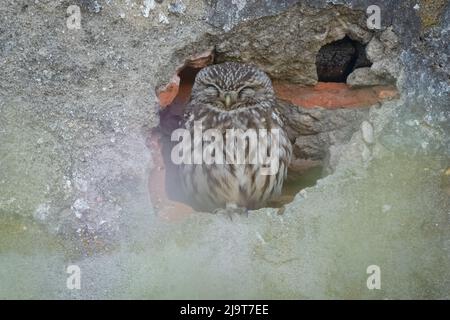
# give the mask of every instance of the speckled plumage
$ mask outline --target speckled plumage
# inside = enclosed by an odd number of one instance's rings
[[[185,164],[180,166],[180,175],[183,189],[195,208],[201,210],[209,211],[231,205],[252,209],[264,206],[270,199],[279,195],[286,175],[292,152],[292,147],[286,133],[283,129],[283,122],[276,108],[276,100],[270,79],[264,72],[253,66],[230,62],[221,64],[213,65],[202,69],[197,75],[193,88],[190,102],[186,108],[184,116],[185,120],[184,127],[190,130],[192,135],[194,121],[201,121],[204,131],[211,128],[221,130],[225,140],[225,133],[227,129],[241,129],[245,131],[250,128],[255,129],[279,129],[279,171],[274,175],[260,175],[261,164]],[[227,104],[226,95],[231,95],[232,104]]]

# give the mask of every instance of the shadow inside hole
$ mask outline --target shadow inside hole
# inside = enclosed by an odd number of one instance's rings
[[[309,169],[301,174],[288,170],[287,178],[284,182],[282,192],[279,198],[270,200],[266,207],[279,208],[288,203],[292,202],[295,196],[303,189],[314,186],[319,179],[323,177],[323,168],[320,166]]]
[[[371,67],[371,62],[367,59],[365,48],[366,46],[359,42],[351,39],[347,35],[343,39],[324,45],[319,51],[316,58],[316,64],[318,79],[321,82],[341,82],[345,83],[349,74],[353,72],[355,69],[365,67]]]
[[[189,101],[193,85],[197,74],[200,70],[199,68],[185,67],[179,73],[180,80],[178,92],[173,101],[166,107],[160,111],[160,124],[158,129],[161,134],[161,146],[162,154],[165,166],[165,182],[166,194],[169,199],[175,201],[182,202],[191,206],[193,205],[185,195],[181,187],[180,178],[178,174],[178,166],[174,164],[171,158],[171,152],[173,148],[178,142],[171,141],[171,135],[173,131],[181,127],[181,123],[183,119],[183,113],[185,107]]]

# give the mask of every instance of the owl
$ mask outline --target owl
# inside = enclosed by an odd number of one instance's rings
[[[180,164],[179,169],[181,185],[187,198],[195,209],[202,211],[214,212],[231,209],[241,213],[251,209],[257,209],[265,206],[268,201],[280,195],[292,152],[292,147],[287,134],[283,128],[283,120],[276,107],[276,99],[270,78],[263,71],[252,65],[230,62],[226,62],[221,64],[211,65],[200,70],[195,79],[190,100],[185,109],[182,126],[193,134],[195,123],[200,123],[204,132],[209,129],[214,129],[222,135],[225,145],[227,141],[227,131],[231,129],[245,131],[249,129],[259,130],[264,129],[268,132],[273,128],[278,132],[277,149],[278,170],[272,174],[262,174],[264,164],[254,163],[250,161],[225,163]],[[245,153],[245,159],[249,160],[251,150],[246,144]],[[275,141],[269,139],[269,150]],[[226,158],[226,150],[224,146],[223,157]]]

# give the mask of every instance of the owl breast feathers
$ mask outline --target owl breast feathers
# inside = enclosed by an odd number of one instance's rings
[[[276,100],[271,81],[265,73],[254,66],[230,62],[205,67],[197,74],[193,88],[190,101],[185,110],[183,127],[191,131],[193,137],[194,123],[201,123],[203,132],[209,129],[216,129],[222,134],[224,143],[226,142],[226,131],[232,129],[239,129],[243,131],[264,129],[269,132],[273,129],[278,132],[278,146],[276,155],[278,162],[278,170],[273,174],[262,174],[263,164],[249,162],[213,164],[181,164],[179,168],[180,179],[185,193],[194,208],[198,210],[209,211],[219,208],[223,208],[230,204],[249,209],[256,209],[264,206],[268,201],[280,194],[292,153],[292,147],[287,135],[283,128],[283,123],[276,107]],[[269,149],[275,145],[272,137],[268,144]],[[247,154],[250,150],[248,144],[245,149]],[[250,155],[246,154],[245,159],[249,159]],[[203,142],[203,149],[207,143]],[[224,146],[224,159],[226,151]]]

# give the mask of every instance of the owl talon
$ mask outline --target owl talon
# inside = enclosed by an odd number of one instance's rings
[[[248,211],[246,208],[242,207],[231,207],[227,206],[227,208],[219,208],[214,210],[212,214],[222,214],[229,218],[230,220],[231,221],[235,220],[234,221],[238,220],[243,216],[248,217]]]

